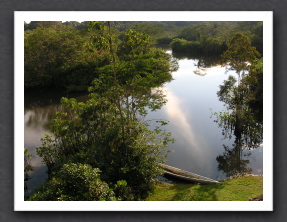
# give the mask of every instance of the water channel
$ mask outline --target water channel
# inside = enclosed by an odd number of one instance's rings
[[[231,139],[224,139],[221,128],[214,121],[214,117],[211,112],[219,112],[224,110],[224,104],[218,100],[217,93],[219,87],[228,76],[237,74],[231,71],[226,72],[225,67],[217,66],[219,58],[208,57],[204,58],[191,57],[179,55],[172,55],[178,59],[179,69],[172,74],[174,80],[164,85],[164,90],[167,95],[168,102],[162,109],[155,112],[150,112],[145,119],[164,119],[170,122],[165,128],[172,133],[175,143],[170,145],[169,149],[173,151],[168,156],[166,164],[214,179],[221,180],[229,176],[228,171],[223,170],[217,158],[219,156],[224,156],[228,152],[232,159],[232,146],[236,148],[234,135]],[[53,118],[55,112],[63,109],[59,101],[62,96],[69,97],[75,97],[79,100],[85,100],[86,96],[78,94],[65,94],[56,92],[42,93],[25,93],[25,148],[30,150],[32,155],[31,163],[35,170],[30,173],[30,179],[27,181],[28,191],[27,195],[43,182],[46,178],[46,168],[36,153],[36,147],[41,144],[40,139],[45,133],[49,134],[49,123]],[[258,175],[263,174],[263,143],[256,148],[250,150],[244,149],[241,155],[240,164],[244,163],[244,167],[248,169],[250,173]]]

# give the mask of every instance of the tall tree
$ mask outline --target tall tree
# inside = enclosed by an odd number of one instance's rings
[[[247,37],[240,33],[237,33],[231,40],[227,45],[228,49],[224,52],[222,56],[222,60],[223,64],[227,64],[229,65],[231,70],[235,70],[238,75],[238,85],[240,82],[241,78],[243,78],[246,71],[248,71],[251,64],[256,58],[260,56],[259,52],[255,49],[257,48],[251,46],[251,42],[250,41]]]
[[[150,48],[149,38],[145,35],[134,31],[127,31],[124,40],[118,45],[113,31],[112,22],[91,22],[90,27],[94,29],[93,44],[98,50],[102,49],[106,51],[110,62],[109,64],[98,69],[100,76],[94,80],[93,84],[90,88],[90,99],[84,103],[80,103],[73,99],[62,99],[62,104],[74,112],[75,118],[71,120],[65,119],[65,114],[58,113],[51,126],[51,131],[56,136],[54,140],[47,135],[43,140],[42,146],[37,149],[39,155],[46,159],[51,169],[51,176],[67,163],[76,163],[87,164],[94,168],[99,168],[101,172],[101,179],[109,184],[115,184],[119,181],[125,180],[134,199],[141,199],[156,181],[156,177],[162,173],[158,163],[164,163],[167,153],[166,148],[171,139],[169,134],[158,127],[153,131],[148,128],[148,122],[143,120],[147,107],[153,110],[160,108],[166,101],[158,87],[171,78],[169,61],[170,57],[161,50]],[[166,123],[159,120],[160,125]]]
[[[220,101],[224,102],[228,111],[224,112],[216,113],[217,120],[215,120],[222,129],[223,135],[226,137],[232,138],[232,132],[235,137],[235,144],[233,150],[224,145],[225,150],[224,155],[217,156],[217,161],[219,162],[218,169],[225,171],[229,177],[234,173],[247,173],[251,170],[246,167],[248,161],[242,159],[243,149],[253,149],[259,146],[263,139],[263,123],[257,118],[258,112],[254,112],[250,105],[255,103],[258,101],[253,97],[256,97],[262,89],[258,80],[263,76],[259,74],[264,63],[260,63],[256,58],[260,55],[251,44],[247,37],[241,34],[236,34],[231,40],[228,45],[228,50],[226,50],[222,56],[222,61],[230,66],[230,70],[235,70],[238,75],[238,80],[236,85],[236,78],[230,75],[227,80],[224,81],[223,85],[220,85],[220,89],[217,93]]]

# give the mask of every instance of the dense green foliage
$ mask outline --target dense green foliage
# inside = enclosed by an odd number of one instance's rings
[[[258,122],[262,123],[263,121],[263,58],[259,59],[257,59],[253,61],[252,65],[250,66],[249,75],[245,77],[245,83],[247,84],[250,91],[251,92],[247,102],[248,102],[249,106]]]
[[[205,23],[195,24],[183,28],[177,36],[173,40],[171,43],[171,46],[174,52],[187,52],[195,54],[215,54],[219,55],[223,53],[227,48],[227,44],[233,37],[237,33],[241,33],[248,37],[251,41],[253,46],[262,54],[263,52],[263,26],[262,22],[239,22],[235,23],[223,22],[203,22]]]
[[[86,38],[73,28],[65,25],[51,25],[50,27],[44,27],[40,26],[32,30],[25,31],[25,83],[25,88],[43,89],[49,87],[63,87],[72,90],[82,90],[86,88],[95,77],[94,68],[102,64],[104,59],[100,59],[98,55],[93,52],[88,51],[88,47],[84,45],[87,41]]]
[[[242,22],[237,22],[236,31],[237,32],[239,32],[243,34],[249,38],[253,47],[255,47],[258,52],[262,55],[263,55],[263,22],[256,22],[240,21]]]
[[[185,27],[182,29],[178,36],[178,38],[182,38],[187,40],[190,41],[200,41],[204,38],[209,37],[214,37],[218,38],[222,41],[225,41],[235,33],[233,33],[234,31],[235,25],[231,23],[227,22],[203,22],[205,23],[196,24]]]
[[[204,38],[200,41],[190,41],[183,39],[179,39],[177,38],[172,41],[171,44],[172,49],[176,52],[184,52],[196,54],[221,54],[225,49],[226,51],[226,46],[225,42],[221,42],[217,39],[215,38],[207,37],[205,38]]]
[[[132,30],[127,30],[122,41],[118,42],[110,23],[90,22],[90,29],[96,29],[93,36],[93,46],[99,50],[104,49],[110,63],[97,69],[99,77],[94,79],[93,84],[89,89],[91,98],[85,102],[78,102],[74,99],[62,98],[62,105],[73,112],[74,118],[66,119],[66,113],[57,113],[57,117],[53,121],[50,128],[54,138],[47,135],[42,140],[42,146],[37,148],[37,152],[43,159],[48,169],[50,181],[43,188],[38,196],[30,198],[34,200],[49,191],[48,186],[56,187],[60,186],[64,193],[68,193],[67,187],[63,185],[67,180],[62,178],[58,184],[50,184],[56,179],[61,177],[67,164],[87,164],[92,168],[101,170],[100,179],[110,185],[115,191],[116,195],[124,195],[123,199],[136,200],[142,199],[153,186],[157,176],[163,172],[158,163],[164,163],[167,153],[166,147],[171,140],[170,135],[157,127],[153,131],[148,129],[148,123],[143,119],[148,109],[153,110],[159,109],[166,101],[159,87],[171,79],[171,72],[170,56],[159,49],[150,47],[150,40],[148,35]],[[76,200],[82,200],[83,196],[75,196]],[[127,186],[120,186],[125,183],[120,181],[126,181]],[[160,125],[166,123],[159,120]],[[87,188],[82,194],[88,192]],[[58,197],[52,190],[52,197],[54,194]]]
[[[86,201],[95,201],[112,200],[116,200],[115,194],[109,187],[107,183],[100,181],[100,173],[99,169],[92,167],[86,164],[72,164],[64,164],[60,171],[50,180],[39,187],[36,192],[29,200],[31,201],[35,200],[40,201],[75,201],[79,200]]]
[[[228,44],[228,49],[223,53],[222,58],[222,62],[228,65],[230,65],[229,66],[231,70],[235,70],[239,77],[239,82],[242,75],[242,77],[244,77],[244,73],[249,70],[250,65],[256,58],[260,56],[259,52],[255,49],[257,48],[251,46],[251,43],[249,39],[245,36],[243,34],[237,33],[231,40]]]
[[[98,48],[90,42],[91,33],[100,31],[87,32],[88,26],[88,22],[84,22],[68,21],[63,23],[59,21],[51,22],[41,22],[33,21],[28,24],[24,23],[25,35],[25,89],[61,88],[70,91],[84,91],[90,86],[93,79],[98,76],[96,69],[108,64],[106,50],[102,48]],[[263,26],[262,22],[117,22],[113,28],[113,32],[118,34],[117,42],[123,41],[126,30],[133,30],[148,35],[150,39],[151,44],[171,44],[173,52],[186,52],[196,54],[213,54],[218,55],[223,53],[227,48],[227,44],[235,33],[241,33],[249,38],[253,47],[263,55]]]

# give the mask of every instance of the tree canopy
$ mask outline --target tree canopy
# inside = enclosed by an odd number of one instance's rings
[[[250,41],[247,37],[240,33],[237,33],[231,40],[227,45],[228,49],[223,53],[222,58],[222,63],[226,63],[230,66],[231,70],[235,70],[236,72],[239,76],[240,79],[241,72],[244,76],[244,72],[248,70],[250,65],[256,58],[260,56],[259,52],[255,49],[257,48],[251,46],[251,42]]]
[[[42,140],[42,146],[37,148],[37,152],[43,159],[48,168],[50,181],[48,185],[59,187],[58,183],[52,183],[56,180],[66,184],[68,177],[64,180],[57,180],[69,164],[83,164],[89,169],[100,169],[99,178],[105,183],[109,184],[110,188],[115,190],[119,189],[119,184],[126,183],[122,190],[115,193],[121,194],[124,189],[130,193],[124,192],[124,197],[116,197],[134,200],[138,200],[144,197],[154,184],[158,175],[163,172],[158,163],[164,163],[168,151],[165,149],[172,140],[170,134],[157,127],[153,130],[148,128],[149,124],[144,119],[147,108],[157,111],[166,101],[162,92],[158,87],[171,80],[171,68],[170,61],[171,57],[160,49],[151,48],[148,35],[132,30],[127,30],[123,41],[118,42],[114,32],[111,22],[92,22],[88,25],[94,32],[92,38],[93,46],[105,53],[109,63],[97,69],[99,76],[95,78],[91,87],[89,87],[90,99],[85,102],[78,102],[74,99],[62,98],[62,105],[74,112],[74,118],[66,119],[66,113],[57,113],[57,117],[52,121],[51,130],[53,137],[46,135]],[[45,194],[48,188],[45,185],[41,192]],[[61,185],[59,189],[64,189],[63,193],[67,193],[66,188]],[[167,123],[159,119],[159,125]],[[38,198],[32,197],[33,201]]]

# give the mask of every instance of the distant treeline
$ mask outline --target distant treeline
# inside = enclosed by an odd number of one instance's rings
[[[200,21],[169,21],[155,22],[157,21],[151,22],[147,22],[127,21],[120,21],[122,22],[118,22],[118,29],[121,31],[130,28],[136,24],[154,24],[159,27],[162,28],[171,28],[188,26],[190,25],[204,23]],[[30,30],[35,29],[40,26],[38,25],[40,24],[47,23],[62,24],[74,27],[78,30],[82,30],[87,28],[88,21],[79,22],[77,21],[65,21],[67,22],[56,21],[42,22],[36,21],[32,21],[29,23],[24,22],[25,27],[23,28],[26,30]]]
[[[181,30],[177,37],[172,40],[171,45],[173,52],[184,52],[206,54],[222,54],[227,48],[227,44],[233,36],[237,33],[241,33],[248,37],[253,45],[262,55],[263,53],[263,22],[238,22],[234,23],[226,22],[204,22],[206,23],[195,24],[185,27]]]
[[[109,63],[109,59],[103,51],[95,49],[92,37],[94,31],[88,31],[88,22],[66,21],[67,22],[55,21],[32,21],[29,23],[24,22],[25,38],[25,89],[61,88],[70,91],[81,91],[86,90],[94,78],[98,76],[97,69]],[[122,42],[126,31],[130,29],[149,35],[152,44],[170,44],[174,52],[187,52],[193,54],[209,54],[218,55],[223,53],[227,48],[227,44],[234,34],[240,32],[249,38],[252,44],[262,55],[263,53],[263,22],[207,22],[189,21],[151,22],[127,22],[114,22],[113,28],[118,42]],[[121,53],[119,49],[118,53]]]

